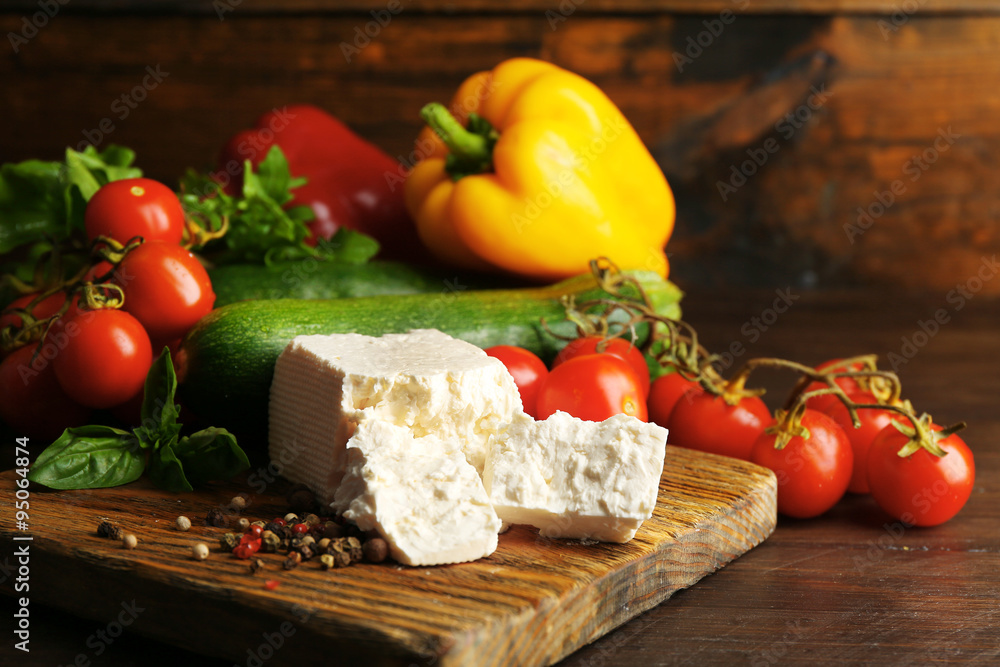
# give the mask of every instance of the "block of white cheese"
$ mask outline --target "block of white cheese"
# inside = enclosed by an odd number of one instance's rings
[[[505,522],[536,526],[542,536],[588,539],[625,543],[632,538],[643,521],[651,516],[657,500],[659,483],[664,464],[667,429],[630,416],[616,415],[602,422],[583,421],[562,412],[557,412],[544,421],[536,421],[524,415],[516,416],[508,427],[494,438],[484,471],[483,481],[498,516]]]
[[[354,522],[363,530],[375,530],[387,541],[392,557],[398,562],[409,565],[431,565],[465,562],[487,556],[496,550],[501,523],[490,503],[478,472],[465,458],[458,443],[449,443],[433,435],[415,437],[410,429],[374,418],[361,420],[346,447],[346,471],[335,495],[335,505],[345,508],[344,518]]]
[[[276,361],[269,406],[269,455],[280,475],[310,487],[324,505],[330,502],[345,470],[345,444],[352,435],[362,409],[371,408],[374,417],[410,429],[417,438],[431,433],[446,441],[460,443],[467,460],[481,473],[490,437],[522,409],[517,388],[503,364],[475,346],[435,330],[415,330],[408,333],[371,337],[358,334],[311,335],[295,337]]]

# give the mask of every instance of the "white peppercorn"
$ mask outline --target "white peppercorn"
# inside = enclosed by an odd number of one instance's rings
[[[138,540],[135,535],[131,534],[126,534],[122,539],[122,543],[123,547],[130,550],[136,548]]]
[[[188,531],[191,527],[191,522],[189,518],[185,516],[178,516],[176,520],[176,525],[178,530],[183,531]]]
[[[209,550],[208,546],[203,543],[196,543],[192,548],[192,554],[195,559],[199,560],[203,560],[207,559],[209,554]]]

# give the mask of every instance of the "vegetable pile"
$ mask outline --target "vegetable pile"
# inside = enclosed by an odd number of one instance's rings
[[[274,146],[255,171],[247,164],[240,195],[230,196],[215,181],[190,171],[178,194],[132,167],[133,152],[113,146],[103,152],[67,150],[64,163],[27,162],[4,166],[0,174],[0,236],[4,274],[0,289],[4,305],[0,318],[0,419],[21,435],[56,441],[36,461],[30,478],[54,488],[90,488],[127,483],[146,471],[163,488],[182,490],[209,479],[226,478],[248,466],[247,457],[225,429],[206,429],[182,436],[174,399],[176,384],[170,353],[194,324],[214,309],[216,298],[206,263],[256,262],[260,265],[304,258],[349,266],[367,261],[379,249],[376,241],[345,229],[328,239],[317,239],[306,225],[313,215],[308,208],[284,208],[300,180],[292,178],[280,149]]]
[[[972,452],[956,434],[964,424],[942,427],[904,400],[897,375],[878,369],[873,356],[833,360],[814,369],[783,359],[752,359],[728,379],[720,376],[720,358],[700,346],[695,330],[679,319],[680,291],[669,282],[665,245],[674,227],[675,205],[667,180],[619,109],[594,84],[549,63],[517,57],[466,79],[449,105],[427,104],[410,171],[321,110],[307,105],[274,109],[227,142],[213,171],[185,173],[177,191],[143,176],[126,148],[69,150],[59,163],[32,160],[0,168],[0,418],[19,434],[55,441],[32,466],[31,479],[55,488],[90,488],[125,483],[146,472],[158,485],[176,491],[242,471],[249,460],[231,432],[217,427],[185,433],[174,394],[202,422],[224,424],[260,450],[274,361],[287,343],[298,334],[352,332],[374,335],[431,327],[478,345],[505,363],[518,385],[526,412],[541,420],[559,410],[587,420],[603,420],[620,412],[666,426],[671,444],[760,463],[778,476],[778,511],[792,518],[819,517],[848,493],[870,494],[881,508],[907,525],[938,525],[954,516],[968,500],[975,477]],[[772,413],[748,382],[755,369],[782,368],[798,377],[782,408]]]

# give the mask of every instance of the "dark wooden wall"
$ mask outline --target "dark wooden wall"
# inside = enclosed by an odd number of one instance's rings
[[[208,166],[226,138],[268,109],[302,101],[323,106],[393,155],[405,156],[420,125],[416,112],[427,100],[446,100],[463,77],[513,56],[536,56],[554,61],[595,81],[621,106],[666,171],[679,200],[678,229],[669,247],[676,277],[682,284],[747,284],[783,286],[898,285],[946,296],[953,287],[1000,294],[991,259],[1000,244],[1000,173],[996,168],[1000,137],[1000,17],[993,2],[782,0],[606,0],[433,2],[361,0],[347,2],[238,0],[171,2],[52,2],[0,2],[0,161],[58,157],[66,145],[115,142],[135,148],[147,174],[173,184],[187,166]],[[373,19],[372,11],[390,19],[367,44],[354,38]],[[59,6],[34,33],[26,22],[41,23],[40,10]],[[362,47],[348,61],[341,43]]]

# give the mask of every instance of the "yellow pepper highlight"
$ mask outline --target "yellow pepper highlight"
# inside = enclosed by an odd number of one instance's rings
[[[520,58],[505,61],[491,71],[474,74],[461,85],[449,108],[431,104],[421,112],[427,123],[416,144],[424,156],[405,181],[406,204],[423,241],[438,258],[463,268],[499,270],[538,280],[553,281],[589,271],[589,260],[605,255],[622,269],[647,269],[667,277],[668,265],[664,247],[674,227],[675,201],[663,173],[623,114],[598,87],[580,76],[543,61]]]

